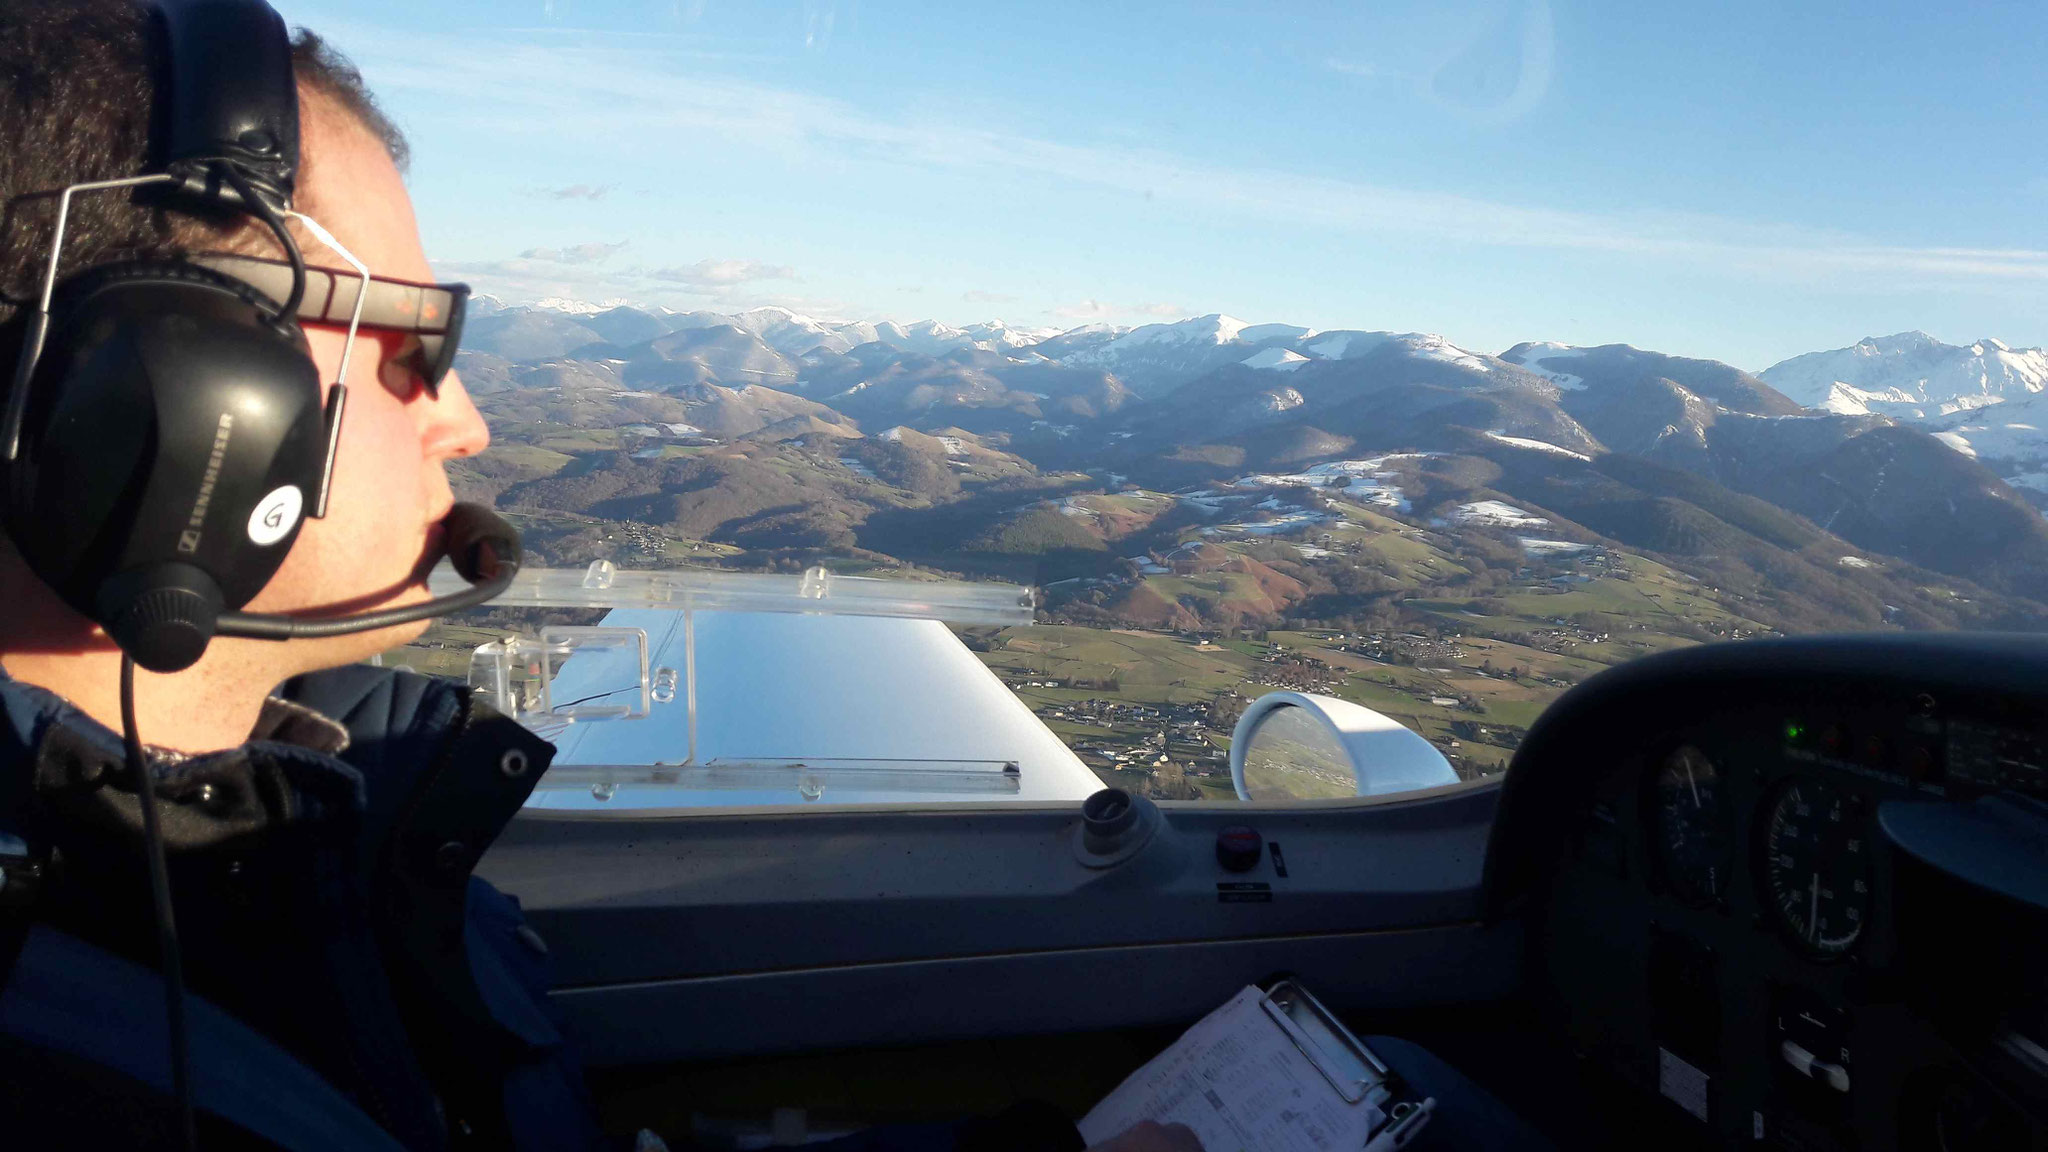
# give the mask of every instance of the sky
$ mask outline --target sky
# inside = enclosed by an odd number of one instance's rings
[[[437,270],[514,303],[557,297],[730,312],[772,304],[827,318],[1007,322],[1018,328],[1147,323],[1219,311],[1250,322],[1439,333],[1465,347],[1496,353],[1522,340],[1623,343],[1759,369],[1793,355],[1914,328],[1955,344],[1993,336],[2015,346],[2048,345],[2048,86],[2038,80],[2048,32],[2037,6],[1732,1],[1694,5],[1519,0],[977,3],[860,0],[280,0],[287,21],[316,30],[353,59],[414,147],[409,181]]]

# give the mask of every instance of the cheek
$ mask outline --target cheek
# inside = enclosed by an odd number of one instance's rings
[[[432,494],[424,466],[419,432],[406,406],[376,383],[377,343],[360,341],[350,378],[363,382],[350,387],[326,518],[307,522],[279,573],[278,584],[303,590],[326,589],[323,598],[333,599],[387,584],[409,571],[418,559]]]

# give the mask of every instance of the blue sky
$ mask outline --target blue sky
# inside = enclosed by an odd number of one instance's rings
[[[955,3],[824,0],[329,1],[281,6],[352,56],[415,145],[412,184],[430,252],[445,272],[515,300],[557,295],[727,310],[774,303],[820,316],[1064,327],[1095,321],[1129,324],[1220,311],[1254,322],[1439,332],[1467,347],[1497,352],[1522,339],[1620,342],[1759,368],[1795,354],[1916,327],[1953,343],[1994,335],[2016,346],[2048,343],[2048,154],[2042,148],[2048,25],[2036,6],[1855,3],[1660,5],[1531,0],[1417,3]]]

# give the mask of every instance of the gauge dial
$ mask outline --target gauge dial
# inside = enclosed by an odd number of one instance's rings
[[[1658,767],[1652,782],[1656,852],[1659,869],[1666,886],[1681,900],[1698,905],[1711,904],[1720,897],[1730,868],[1733,841],[1721,795],[1721,782],[1714,764],[1696,747],[1684,746],[1671,753]]]
[[[1816,780],[1793,780],[1780,787],[1768,812],[1763,836],[1764,878],[1769,903],[1781,930],[1806,952],[1819,956],[1842,955],[1853,947],[1863,930],[1869,903],[1869,876],[1865,806],[1856,794]]]

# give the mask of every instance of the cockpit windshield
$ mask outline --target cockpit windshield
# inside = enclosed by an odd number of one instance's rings
[[[859,4],[849,0],[370,3],[293,10],[346,47],[416,147],[409,179],[437,279],[474,287],[456,370],[491,424],[491,449],[451,466],[458,497],[496,504],[558,589],[450,619],[385,661],[470,679],[563,748],[534,804],[894,802],[1078,797],[1104,783],[1163,800],[1233,801],[1257,792],[1232,744],[1255,701],[1289,692],[1300,740],[1381,732],[1367,712],[1428,741],[1450,781],[1496,776],[1550,700],[1609,665],[1678,646],[1819,632],[2048,629],[2048,178],[2025,145],[2041,118],[2044,23],[2005,11],[1743,4],[1660,8],[1520,0],[1395,3]],[[699,590],[634,600],[634,579]]]

